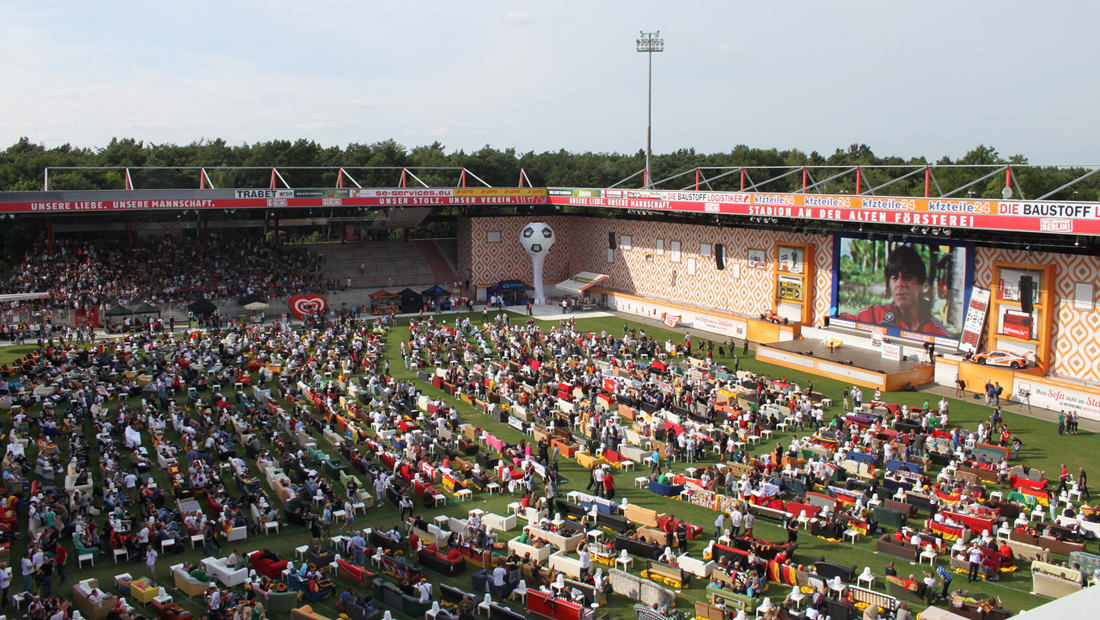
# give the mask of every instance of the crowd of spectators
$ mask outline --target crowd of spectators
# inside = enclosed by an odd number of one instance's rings
[[[43,243],[29,248],[24,261],[0,287],[0,293],[7,294],[49,291],[49,299],[22,302],[31,310],[88,308],[106,305],[150,303],[154,305],[192,301],[197,298],[228,299],[253,294],[268,297],[280,297],[324,291],[322,257],[304,248],[277,246],[254,239],[243,239],[205,246],[201,241],[169,236],[142,239],[132,247],[109,240],[56,240],[52,252]]]

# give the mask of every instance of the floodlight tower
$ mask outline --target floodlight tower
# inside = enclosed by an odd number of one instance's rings
[[[650,33],[642,32],[636,42],[637,46],[637,52],[643,52],[648,54],[648,94],[647,117],[647,142],[644,187],[649,188],[652,183],[651,169],[650,165],[651,157],[651,130],[652,108],[652,52],[664,52],[664,41],[659,36],[659,31]]]

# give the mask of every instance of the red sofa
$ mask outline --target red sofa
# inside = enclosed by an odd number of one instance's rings
[[[287,568],[288,560],[281,560],[273,561],[269,558],[263,557],[263,552],[254,552],[250,557],[253,567],[258,574],[262,575],[274,580],[282,580],[282,572]]]

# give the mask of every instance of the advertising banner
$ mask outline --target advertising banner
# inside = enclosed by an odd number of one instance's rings
[[[977,350],[988,312],[991,293],[990,290],[977,287],[972,287],[969,304],[960,339],[959,349],[964,352],[973,353]]]
[[[867,222],[926,227],[975,228],[1072,234],[1100,234],[1100,203],[1070,203],[1045,201],[927,198],[740,192],[709,192],[605,189],[592,190],[549,188],[550,204],[596,207],[729,214],[821,221]]]
[[[1100,420],[1100,391],[1082,386],[1062,382],[1052,379],[1025,375],[1016,373],[1014,381],[1012,399],[1016,402],[1059,412],[1076,412],[1080,417],[1092,420]]]
[[[902,357],[902,349],[900,345],[895,343],[887,343],[883,342],[881,346],[881,358],[894,361],[901,361]]]

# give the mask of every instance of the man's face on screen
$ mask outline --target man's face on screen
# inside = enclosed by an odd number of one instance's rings
[[[893,301],[901,310],[908,310],[916,307],[919,301],[921,285],[917,277],[905,272],[891,276],[890,281],[890,285]]]

